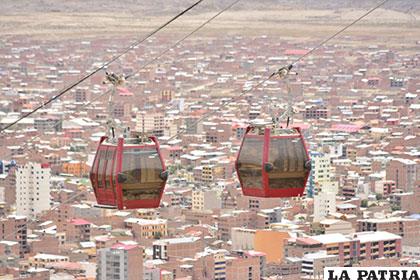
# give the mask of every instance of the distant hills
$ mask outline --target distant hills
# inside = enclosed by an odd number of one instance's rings
[[[77,13],[107,13],[111,12],[122,13],[131,13],[148,16],[174,13],[194,2],[194,0],[0,0],[0,14],[30,13],[35,12],[54,12]],[[372,7],[380,1],[376,0],[274,0],[244,0],[237,5],[236,9],[250,10],[279,9],[346,9],[351,8],[358,9],[362,8],[366,9]],[[385,8],[410,13],[420,13],[420,0],[390,0],[385,6]],[[212,10],[223,7],[232,2],[232,0],[205,0],[194,13],[206,12]]]

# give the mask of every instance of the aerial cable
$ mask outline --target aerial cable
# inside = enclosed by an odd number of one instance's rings
[[[166,27],[171,23],[204,1],[205,0],[199,0],[193,4],[169,20],[151,32],[146,36],[138,40],[132,44],[120,53],[116,55],[110,60],[83,77],[66,87],[57,94],[31,111],[25,114],[19,118],[15,121],[0,129],[0,133],[8,129],[41,109],[45,106],[53,102],[58,99],[66,93],[73,88],[86,80],[95,74],[104,69],[130,51],[134,48],[142,43]]]
[[[110,92],[111,94],[112,89],[110,89],[96,96],[91,100],[77,108],[76,111],[75,111],[69,114],[71,115],[91,105],[98,100],[104,96],[109,94]],[[24,149],[26,149],[29,144],[30,143],[37,138],[39,138],[39,135],[34,135],[32,138],[26,141],[25,142],[21,147]],[[52,123],[48,125],[48,128],[57,128],[59,124],[63,122],[63,120],[59,120],[58,122]],[[6,158],[12,157],[14,153],[10,153]]]
[[[336,37],[349,28],[354,25],[377,9],[384,5],[384,4],[390,0],[383,0],[378,4],[346,26],[336,32],[322,41],[308,52],[298,58],[288,65],[280,68],[272,73],[266,78],[255,85],[248,89],[243,90],[239,95],[221,104],[221,106],[217,109],[209,112],[198,119],[191,124],[194,126],[203,120],[223,109],[237,100],[244,95],[256,89],[275,76],[279,76],[281,78],[285,78],[292,69],[294,65],[300,61],[304,58],[318,49],[331,40]],[[177,133],[168,139],[166,142],[170,141],[185,133],[187,129],[183,128]]]
[[[32,111],[26,114],[17,120],[10,124],[0,130],[2,132],[19,122],[60,97],[68,91],[104,68],[128,52],[133,48],[146,40],[185,13],[203,1],[204,0],[200,0],[158,28],[143,39],[138,41],[133,44],[120,54],[115,56],[114,58],[80,80],[71,85],[55,96]],[[275,76],[281,74],[281,72],[285,70],[290,71],[294,65],[310,54],[312,53],[337,36],[349,28],[354,25],[390,0],[383,0],[383,1],[358,18],[348,25],[338,31],[324,40],[319,44],[287,66],[279,69],[271,74],[270,76],[248,90],[243,91],[235,98],[221,105],[224,108],[240,97],[261,85]],[[237,0],[194,30],[182,39],[175,43],[175,46],[193,34],[216,17],[241,0]],[[145,67],[162,56],[173,47],[167,49],[160,55],[144,66]],[[206,114],[201,118],[197,122],[209,116]],[[181,133],[176,133],[174,137],[178,136]],[[126,77],[127,79],[133,75],[130,75]]]
[[[223,13],[231,8],[236,4],[242,0],[236,0],[229,5],[224,8],[207,20],[193,30],[182,38],[166,49],[157,56],[145,64],[135,73],[129,75],[125,77],[126,80],[130,78],[140,71],[143,70],[149,65],[155,62],[172,49],[177,46],[184,41],[194,34]]]
[[[390,0],[384,0],[378,4],[362,15],[349,24],[344,27],[322,41],[317,45],[311,49],[306,53],[291,63],[292,67],[293,66],[304,58],[309,55],[340,34],[348,29],[373,12],[377,9],[384,5],[385,3],[389,1]]]
[[[135,72],[137,73],[142,70],[146,68],[149,65],[155,62],[172,49],[180,44],[187,39],[200,30],[206,25],[212,21],[223,13],[231,8],[239,2],[242,0],[236,0],[229,5],[224,8],[207,20],[200,25],[189,33],[159,54],[158,56],[149,61],[145,64],[138,70]],[[91,101],[77,109],[76,113],[77,112],[86,107],[101,97],[110,93],[111,93],[112,89],[109,89],[109,90],[104,93],[103,93]],[[124,77],[124,81],[134,76],[136,74],[134,73]],[[30,141],[26,141],[29,142],[38,137],[39,136],[34,136]],[[56,126],[59,124],[57,123],[52,125],[52,127]]]
[[[206,25],[222,14],[226,11],[230,9],[239,2],[242,0],[237,0],[233,2],[204,22],[199,26],[169,47],[162,52],[156,57],[149,61],[145,64],[138,70],[137,69],[136,73],[144,69],[151,64],[155,62],[172,49],[180,44],[187,39],[200,30]],[[136,74],[134,73],[123,78],[126,80],[134,76]],[[100,97],[107,94],[111,92],[111,90],[110,90],[105,93],[100,95]],[[86,106],[81,106],[83,107],[78,108],[78,111],[83,108]],[[88,105],[95,100],[93,100],[89,103],[85,105]],[[4,131],[8,128],[8,127],[5,127]],[[43,103],[43,106],[45,106],[45,103]],[[3,131],[3,130],[0,130],[0,132]],[[11,126],[14,124],[9,125]]]
[[[229,105],[234,102],[245,94],[254,90],[265,83],[273,77],[275,75],[270,75],[270,76],[261,81],[254,86],[249,89],[243,90],[239,95],[234,98],[232,98],[221,104],[221,105],[222,106],[215,110],[213,110],[205,114],[201,117],[192,123],[192,126],[194,126],[218,111],[225,108]],[[168,142],[174,139],[183,134],[187,131],[187,128],[183,128],[177,133],[168,139],[166,142]]]

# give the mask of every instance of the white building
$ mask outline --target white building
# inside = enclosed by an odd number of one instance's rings
[[[162,113],[152,113],[138,112],[137,115],[136,122],[136,126],[135,130],[139,132],[151,133],[152,134],[158,137],[164,136],[165,129],[167,125],[165,121],[165,115]]]
[[[311,171],[308,182],[308,194],[312,195],[316,194],[326,188],[332,191],[338,192],[338,184],[332,180],[332,174],[331,159],[330,155],[318,152],[311,152]]]
[[[143,275],[143,280],[160,280],[161,278],[161,271],[159,268],[153,267],[149,267],[145,266],[144,268]]]
[[[254,250],[254,243],[256,231],[255,229],[251,229],[235,227],[231,229],[232,233],[232,250]]]
[[[314,222],[319,222],[324,219],[330,214],[332,214],[336,212],[336,193],[334,192],[326,191],[322,191],[315,195],[314,198]]]
[[[317,277],[322,277],[323,273],[325,267],[335,267],[339,265],[339,259],[337,255],[328,255],[326,251],[320,251],[315,253],[305,254],[302,259],[302,268],[301,273],[312,276],[318,279]]]
[[[143,278],[143,249],[142,249],[136,245],[126,245],[117,243],[110,248],[99,249],[97,253],[98,271],[96,278],[98,280],[137,280]]]
[[[314,181],[315,185],[317,183],[321,185],[325,183],[329,183],[331,181],[330,174],[331,176],[331,171],[330,156],[322,153],[311,153],[312,165],[312,174]]]
[[[42,164],[30,162],[25,165],[20,167],[19,167],[16,173],[16,214],[25,216],[32,217],[46,210],[50,209],[50,184],[51,170],[48,164]]]

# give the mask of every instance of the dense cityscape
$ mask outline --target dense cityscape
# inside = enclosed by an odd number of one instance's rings
[[[407,39],[406,45],[388,45],[371,34],[360,36],[343,35],[338,41],[330,42],[295,65],[296,74],[283,79],[276,77],[262,83],[272,72],[304,56],[319,40],[297,40],[270,35],[222,35],[194,37],[171,49],[157,61],[149,63],[178,39],[173,35],[153,37],[112,64],[106,71],[129,77],[115,89],[112,111],[108,111],[111,85],[105,82],[105,71],[101,71],[63,96],[0,134],[0,279],[131,279],[157,280],[208,279],[322,279],[324,267],[344,266],[365,267],[369,266],[420,267],[420,41],[416,38]],[[0,39],[0,128],[12,123],[50,98],[84,74],[101,65],[131,43],[132,37],[112,38],[68,39],[57,42],[22,36]],[[98,206],[89,177],[100,137],[108,133],[106,124],[110,116],[121,130],[128,127],[135,132],[144,132],[159,138],[161,154],[169,171],[169,175],[159,209],[110,209]],[[290,198],[268,198],[243,196],[235,169],[235,161],[248,125],[282,114],[288,103],[293,105],[293,127],[299,127],[304,135],[311,159],[311,171],[303,196]],[[367,42],[354,47],[353,41]]]

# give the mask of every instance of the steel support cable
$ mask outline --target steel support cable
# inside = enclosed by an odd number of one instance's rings
[[[199,0],[193,4],[160,26],[141,39],[138,40],[132,44],[120,53],[116,55],[110,60],[106,62],[88,74],[61,90],[58,94],[54,96],[31,111],[25,114],[19,118],[15,121],[0,129],[0,133],[8,129],[21,121],[26,118],[30,116],[47,105],[53,102],[58,99],[66,93],[73,88],[91,77],[95,74],[104,69],[111,64],[130,51],[135,47],[139,45],[160,31],[166,27],[174,21],[204,1],[205,0]]]
[[[86,193],[91,193],[87,190],[83,190],[70,197],[64,201],[48,210],[46,211],[53,211],[59,207],[61,205],[72,201],[78,197]],[[87,103],[81,106],[81,108],[79,108],[79,110],[83,108],[87,107],[93,103],[94,102],[98,100],[102,97],[105,96],[111,92],[111,89],[110,89],[105,92],[97,96],[93,99]],[[6,240],[11,236],[15,235],[19,230],[16,231],[11,233],[5,236],[6,237],[2,240]],[[41,215],[38,219],[40,219],[47,215],[48,214],[43,214],[45,215]],[[53,127],[54,127],[58,125],[57,123],[52,125],[50,126]],[[39,136],[35,136],[31,139],[33,140]],[[28,221],[28,224],[31,223],[35,222],[33,221]]]
[[[252,91],[256,89],[272,78],[286,71],[286,75],[293,67],[293,66],[304,58],[318,49],[331,40],[336,37],[349,28],[354,25],[390,0],[383,0],[378,4],[356,19],[349,24],[344,27],[322,41],[308,52],[301,56],[295,60],[290,64],[284,67],[282,67],[276,71],[272,73],[265,79],[254,86],[247,90],[243,90],[239,95],[224,103],[216,110],[211,111],[204,115],[200,118],[193,122],[192,125],[193,126],[217,112],[225,108],[232,103],[236,101],[241,97],[247,93]],[[185,128],[168,139],[167,142],[172,140],[183,134],[187,130]]]
[[[156,61],[164,55],[169,51],[197,32],[217,17],[234,6],[236,4],[242,0],[236,0],[222,10],[220,11],[204,22],[199,26],[179,40],[170,47],[166,49],[158,55],[158,56],[151,60],[141,67],[139,71]],[[86,107],[96,100],[105,95],[111,92],[112,89],[111,89],[100,95],[77,110],[78,111],[83,108]],[[70,198],[66,201],[61,203],[65,203],[68,202],[81,195],[83,193],[80,193]],[[133,74],[128,76],[127,75],[126,79],[132,78]],[[51,126],[53,127],[58,125],[56,124],[55,124]],[[34,139],[39,136],[36,136],[32,139]],[[54,208],[50,209],[54,211]]]
[[[197,27],[186,35],[160,53],[160,54],[145,64],[138,70],[136,72],[125,77],[125,79],[128,79],[132,77],[137,73],[140,71],[145,69],[146,67],[155,62],[172,49],[177,46],[197,32],[216,18],[225,12],[230,9],[236,4],[243,0],[236,0],[217,13]]]
[[[384,0],[376,6],[364,14],[348,25],[338,31],[323,41],[311,50],[294,61],[290,65],[286,67],[289,70],[297,63],[307,56],[311,53],[318,49],[331,40],[358,22],[390,0]],[[227,106],[235,101],[247,93],[253,91],[279,73],[279,70],[277,70],[270,75],[265,79],[261,81],[254,86],[249,89],[242,91],[237,97],[230,100],[222,104],[220,109],[211,111],[204,115],[193,123],[194,125],[200,122],[204,119],[217,112],[217,111],[227,107]],[[184,133],[186,130],[185,128],[166,141],[171,141]],[[57,96],[53,98],[48,103],[44,103],[41,108],[54,100],[58,98]],[[116,58],[110,61],[108,65],[120,57],[126,53],[120,55]],[[84,193],[82,192],[75,195],[75,197],[80,195]],[[195,6],[196,5],[203,0],[196,2]],[[5,128],[0,131],[1,133],[3,131],[8,128]],[[97,70],[97,72],[104,68],[104,65],[101,69]],[[94,74],[92,71],[89,77]],[[129,47],[128,52],[133,47]],[[279,69],[283,71],[285,67]],[[17,232],[11,233],[16,235]],[[180,16],[178,16],[173,19],[175,19]],[[70,87],[67,91],[71,89]],[[65,93],[64,91],[61,95]],[[13,125],[19,121],[12,124]],[[75,198],[71,198],[70,200]]]
[[[204,22],[186,35],[173,44],[162,52],[157,56],[145,64],[135,73],[129,75],[124,78],[128,79],[134,76],[135,74],[144,69],[151,64],[155,62],[172,49],[177,46],[197,32],[216,18],[225,12],[230,9],[235,5],[242,0],[238,0],[234,1],[223,9]],[[99,97],[101,97],[104,95],[108,94],[111,90],[109,90],[105,93],[100,95]],[[77,110],[78,112],[79,110],[87,106],[83,106]],[[36,138],[38,136],[34,136],[32,140]],[[58,124],[56,124],[52,126],[56,126]],[[90,102],[90,103],[94,101],[95,99]],[[88,104],[85,105],[89,105],[89,102]]]
[[[69,115],[71,115],[89,106],[94,102],[105,96],[111,92],[111,89],[110,89],[102,93],[94,98],[90,101],[82,105],[74,112]],[[40,136],[38,135],[36,135],[34,136],[23,144],[21,148],[25,149],[27,145]],[[53,123],[48,126],[48,128],[53,128],[58,126],[63,120],[60,120],[59,122]],[[7,158],[12,156],[12,154],[9,154]]]
[[[317,45],[311,49],[306,53],[295,60],[290,64],[293,65],[293,66],[304,58],[312,53],[317,50],[325,44],[345,31],[349,28],[356,24],[361,20],[382,6],[390,0],[383,0],[378,4],[356,19],[352,22],[336,32],[322,41]]]

